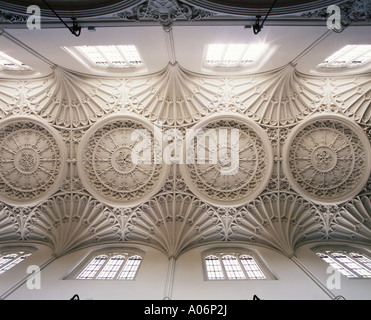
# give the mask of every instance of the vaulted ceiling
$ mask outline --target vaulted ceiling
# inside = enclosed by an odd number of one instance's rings
[[[41,7],[41,29],[29,30],[27,26],[27,1],[0,1],[0,50],[31,67],[33,71],[0,71],[0,244],[12,242],[39,242],[49,245],[57,256],[96,243],[136,243],[150,245],[174,257],[195,246],[215,242],[252,243],[269,247],[289,255],[300,245],[313,241],[350,241],[369,245],[371,237],[371,147],[371,86],[370,63],[357,68],[322,69],[317,67],[324,59],[347,44],[369,44],[371,1],[277,1],[259,34],[254,34],[252,27],[258,14],[265,15],[274,1],[177,1],[173,0],[123,1],[68,1],[48,0],[48,4],[71,26],[71,17],[82,27],[81,36],[75,37],[42,1],[33,1]],[[191,129],[239,131],[238,170],[228,174],[222,174],[228,163],[219,159],[217,163],[189,163],[182,156],[187,153],[187,133]],[[212,43],[260,43],[269,43],[276,51],[264,64],[249,68],[220,69],[204,68],[205,45]],[[61,48],[66,46],[135,44],[144,62],[144,68],[119,70],[90,68]],[[163,155],[170,150],[172,162],[162,161],[135,165],[127,159],[134,148],[129,136],[137,129],[147,129],[154,138],[160,132]],[[341,9],[341,31],[327,28],[327,6],[337,4]],[[149,150],[152,161],[159,156],[155,144]]]

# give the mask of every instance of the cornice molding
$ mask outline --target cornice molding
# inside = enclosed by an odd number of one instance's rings
[[[70,18],[74,17],[81,18],[90,18],[108,15],[124,10],[143,2],[143,0],[126,0],[124,1],[120,1],[114,4],[110,5],[102,6],[97,8],[91,9],[72,10],[68,9],[61,10],[57,10],[58,14],[63,18]],[[4,1],[0,1],[0,6],[7,14],[20,15],[26,15],[28,5],[19,5],[11,3]],[[44,6],[41,6],[41,15],[48,18],[57,19],[54,14],[48,9],[43,9]]]
[[[254,16],[258,15],[265,16],[269,10],[269,6],[265,8],[249,8],[247,4],[245,8],[231,5],[225,5],[219,4],[215,2],[206,0],[186,0],[183,2],[197,6],[206,10],[210,10],[219,13],[233,15],[250,16]],[[277,6],[272,8],[271,15],[285,15],[299,13],[326,7],[334,3],[334,1],[328,0],[318,0],[316,1],[312,1],[305,4],[295,5],[290,6],[282,7]]]
[[[126,21],[133,21],[137,22],[146,21],[158,21],[166,31],[169,31],[176,20],[194,21],[204,19],[213,16],[214,13],[206,10],[200,9],[194,6],[189,5],[177,0],[149,0],[129,9],[114,15]]]
[[[337,4],[339,6],[341,15],[340,23],[342,24],[340,30],[334,29],[335,32],[341,32],[350,25],[355,22],[365,22],[370,21],[371,17],[371,0],[351,0],[349,1],[344,1]],[[316,10],[303,13],[301,16],[313,19],[320,19],[325,20],[329,15],[326,8]]]

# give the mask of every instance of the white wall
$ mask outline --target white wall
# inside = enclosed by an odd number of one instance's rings
[[[318,257],[317,257],[313,249],[318,245],[313,244],[300,247],[296,252],[296,255],[299,259],[313,274],[322,283],[326,286],[328,281],[330,286],[336,284],[332,281],[338,281],[338,279],[334,280],[334,272],[328,269],[329,265],[324,261]],[[336,296],[342,296],[348,300],[364,300],[362,299],[371,300],[371,279],[350,279],[340,274],[339,274],[339,288],[334,288],[330,291]],[[371,251],[371,247],[359,246],[352,244],[348,245],[344,243],[341,244],[337,243],[333,243],[334,246],[339,246],[345,249],[354,247],[362,249],[370,255]],[[330,242],[325,245],[329,246]]]
[[[276,277],[276,280],[235,280],[223,281],[217,280],[211,281],[204,280],[202,266],[200,262],[201,251],[208,247],[198,248],[189,251],[184,254],[177,260],[174,283],[173,295],[173,299],[223,299],[252,300],[254,294],[261,299],[328,299],[328,296],[321,291],[295,264],[295,263],[283,255],[268,249],[251,246],[247,247],[250,249],[255,249],[260,255]],[[236,247],[235,243],[232,247]]]
[[[14,291],[16,286],[22,282],[22,280],[26,279],[32,274],[27,271],[29,266],[41,266],[49,260],[52,256],[52,250],[48,247],[44,245],[38,244],[31,244],[16,243],[12,244],[5,244],[0,246],[0,250],[6,249],[14,247],[14,250],[18,250],[20,248],[25,249],[29,248],[33,253],[23,261],[4,273],[0,274],[0,299],[6,299],[10,293]],[[30,292],[23,297],[30,296]]]
[[[18,265],[0,276],[0,297],[4,299],[55,299],[68,300],[76,293],[81,299],[122,299],[163,300],[167,279],[169,261],[164,254],[150,247],[137,246],[129,246],[145,250],[144,258],[134,281],[100,280],[62,280],[68,273],[78,263],[93,249],[89,248],[71,253],[55,260],[46,266],[41,272],[41,288],[30,290],[27,286],[27,266],[32,265],[42,265],[53,255],[48,247],[38,245],[38,250]],[[172,291],[172,300],[190,300],[223,299],[252,300],[254,294],[261,299],[331,299],[328,295],[294,261],[283,255],[270,249],[249,245],[248,249],[255,250],[269,267],[276,279],[272,280],[251,280],[209,281],[205,280],[201,259],[202,251],[213,247],[209,245],[188,250],[176,260]],[[311,249],[312,245],[304,245],[297,250],[296,256],[302,265],[321,283],[326,287],[326,282],[330,275],[326,273],[328,265],[318,257]],[[371,299],[371,279],[348,279],[341,276],[341,288],[330,290],[334,296],[342,295],[347,299]],[[234,243],[231,247],[243,247]]]
[[[74,252],[59,258],[51,263],[41,271],[41,289],[29,290],[26,283],[12,293],[7,299],[38,299],[69,300],[74,294],[78,294],[81,300],[90,299],[108,299],[112,300],[117,299],[162,299],[163,295],[167,272],[168,260],[166,256],[158,251],[149,247],[141,247],[139,248],[145,251],[144,257],[134,281],[100,280],[63,280],[70,270],[84,258],[88,254],[99,247],[90,248]],[[18,272],[23,275],[24,266],[32,261],[27,259],[15,266],[13,272]],[[34,258],[31,263],[37,264]]]

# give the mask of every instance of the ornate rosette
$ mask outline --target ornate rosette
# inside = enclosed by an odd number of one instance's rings
[[[0,200],[13,205],[33,205],[40,201],[44,200],[56,191],[63,176],[65,164],[65,158],[63,150],[63,142],[60,136],[54,129],[32,117],[13,117],[3,121],[0,125]]]
[[[295,128],[289,137],[284,148],[284,156],[283,169],[294,189],[316,203],[335,204],[348,200],[357,194],[367,182],[371,168],[371,157],[370,144],[365,134],[359,126],[347,118],[339,115],[322,114],[311,118]]]
[[[159,190],[166,177],[166,168],[165,164],[157,162],[155,153],[159,150],[155,144],[157,140],[154,135],[153,125],[139,116],[130,114],[110,116],[91,127],[81,141],[78,152],[78,167],[84,187],[95,197],[102,202],[115,206],[133,206],[145,201]],[[147,156],[142,156],[145,149]]]
[[[244,204],[251,200],[263,191],[270,178],[273,165],[273,157],[269,140],[262,128],[254,122],[243,116],[229,113],[223,113],[207,117],[193,128],[195,134],[188,134],[185,150],[185,161],[181,167],[182,173],[188,186],[198,197],[214,205],[229,206],[235,206]]]

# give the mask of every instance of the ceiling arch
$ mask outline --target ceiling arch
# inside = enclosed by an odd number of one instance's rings
[[[268,1],[251,4],[251,8],[244,8],[239,0],[226,9],[226,1],[151,1],[113,1],[104,6],[81,2],[73,13],[84,17],[84,27],[96,26],[95,32],[85,30],[79,38],[72,36],[49,16],[42,30],[26,30],[26,16],[0,12],[0,21],[8,30],[0,30],[0,42],[2,50],[34,67],[33,74],[1,72],[0,93],[0,164],[0,243],[36,242],[48,245],[56,256],[97,244],[139,244],[151,246],[174,258],[194,247],[206,244],[241,243],[265,246],[290,256],[302,245],[313,242],[348,241],[370,245],[371,186],[369,156],[371,133],[371,86],[369,66],[336,72],[318,70],[317,65],[340,46],[352,42],[360,44],[369,39],[369,24],[363,22],[355,28],[349,27],[341,33],[329,31],[321,15],[330,1],[290,1],[291,7],[277,6],[271,22],[283,24],[266,26],[257,37],[245,29],[246,17],[267,12]],[[230,138],[222,160],[208,167],[185,169],[175,156],[189,130],[208,127],[212,129],[239,129],[241,141],[240,176],[223,177],[218,173],[231,163],[225,153],[233,149]],[[205,44],[218,41],[240,43],[263,41],[278,46],[275,55],[260,68],[218,71],[204,69],[202,63]],[[117,44],[122,42],[135,44],[144,57],[145,69],[115,72],[92,70],[67,53],[61,46]],[[133,148],[116,141],[129,141],[127,132],[146,126],[155,129],[162,129],[162,147],[175,153],[166,171],[157,170],[150,181],[134,171],[127,153]],[[313,181],[303,173],[306,167],[317,172]],[[24,11],[25,7],[2,1],[5,7]],[[27,201],[17,196],[27,188],[31,190]],[[350,160],[338,170],[337,163],[345,159],[345,149]],[[291,12],[297,25],[291,19],[278,17]],[[323,184],[336,187],[323,192]],[[60,11],[68,18],[73,11]],[[41,177],[36,168],[52,179]],[[63,171],[53,170],[56,162]],[[124,177],[131,174],[130,183]],[[159,11],[165,14],[160,20]]]
[[[35,241],[49,245],[58,256],[97,243],[133,243],[153,246],[169,256],[175,257],[192,248],[207,243],[237,242],[252,243],[269,247],[288,255],[292,254],[301,244],[321,240],[346,240],[368,243],[370,236],[370,180],[360,183],[356,194],[345,192],[340,202],[333,203],[330,195],[322,194],[321,198],[313,201],[294,186],[292,180],[283,168],[283,162],[289,153],[284,146],[293,132],[305,132],[307,125],[321,116],[322,122],[340,118],[358,128],[357,132],[368,132],[370,126],[368,94],[371,86],[366,76],[357,78],[355,83],[353,77],[336,78],[333,82],[326,78],[300,75],[289,67],[288,92],[297,91],[292,97],[296,102],[319,94],[317,107],[288,124],[274,119],[262,122],[258,116],[261,107],[246,113],[243,109],[235,108],[235,103],[224,103],[221,108],[213,109],[212,113],[225,121],[231,113],[239,119],[244,119],[265,134],[261,136],[273,156],[264,160],[272,170],[266,170],[268,179],[256,196],[237,203],[227,202],[234,197],[225,193],[224,205],[219,200],[203,199],[190,187],[185,174],[178,163],[172,163],[161,182],[152,181],[156,186],[155,194],[151,194],[134,203],[124,201],[120,204],[95,195],[82,180],[84,160],[77,154],[82,141],[88,141],[93,128],[95,133],[107,138],[101,146],[108,150],[115,145],[113,140],[101,130],[105,125],[127,113],[133,120],[142,117],[154,125],[158,119],[148,112],[156,101],[147,101],[138,108],[138,92],[153,92],[153,80],[166,87],[166,81],[170,81],[180,89],[188,86],[188,80],[193,87],[184,98],[191,99],[190,93],[197,95],[203,91],[219,93],[224,99],[234,97],[231,101],[252,89],[250,81],[257,81],[257,77],[207,77],[207,86],[203,75],[193,73],[170,64],[166,70],[147,77],[115,78],[88,77],[64,70],[62,77],[57,69],[49,78],[30,80],[10,80],[1,82],[0,98],[2,111],[0,125],[4,125],[21,115],[23,119],[36,119],[57,132],[63,142],[60,146],[65,158],[66,172],[55,190],[32,204],[25,205],[20,201],[3,200],[0,207],[0,242]],[[200,120],[178,123],[173,121],[179,98],[173,99],[174,90],[161,91],[161,101],[172,101],[163,115],[167,136],[163,141],[165,146],[174,142],[173,129],[182,134],[208,118],[207,114],[198,115]],[[88,108],[94,116],[90,122],[79,121],[79,113],[71,112],[74,107],[72,100],[81,108],[96,105],[96,100],[89,100],[84,96],[90,91],[105,102],[112,94],[114,103],[98,116],[100,109]],[[283,91],[277,91],[278,84],[282,83],[282,70],[276,70],[269,75],[264,75],[266,97],[284,97]],[[68,108],[38,108],[49,105],[59,93],[69,91],[70,95],[62,95]],[[362,153],[369,143],[370,136],[362,140],[366,145],[362,150],[353,145],[353,152],[357,160],[352,165],[359,169]],[[23,97],[18,102],[8,104],[8,91],[9,87],[16,88],[14,97]],[[218,94],[202,95],[204,105],[213,105]],[[324,103],[331,92],[336,92],[336,104]],[[352,139],[351,128],[341,128],[342,134]],[[282,114],[287,115],[292,106],[281,104]],[[226,87],[232,81],[236,81],[241,91]],[[12,148],[18,151],[14,140],[6,146],[12,155]],[[202,188],[202,179],[192,176],[193,183]],[[177,71],[169,78],[163,78],[163,73]],[[37,181],[35,176],[27,172],[29,181]],[[98,144],[92,143],[94,154],[99,157],[99,151],[94,149]],[[249,141],[241,139],[242,147],[248,147]],[[3,193],[6,180],[2,179],[0,185]],[[113,123],[115,130],[120,128],[119,123]],[[344,101],[352,101],[352,108]],[[72,78],[74,86],[67,84]],[[265,153],[259,150],[259,158]],[[223,179],[218,184],[223,188]],[[118,91],[126,94],[117,96]]]

